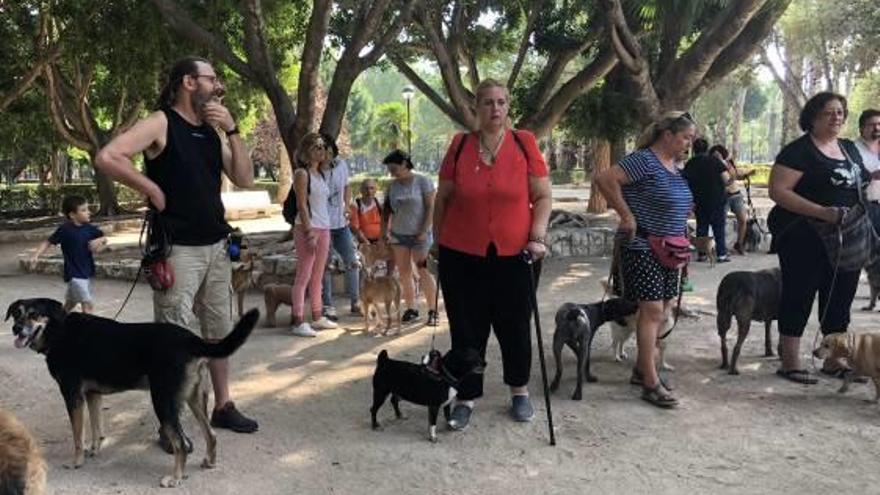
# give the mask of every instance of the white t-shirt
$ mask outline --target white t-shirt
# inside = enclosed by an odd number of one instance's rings
[[[855,139],[855,144],[861,155],[864,166],[868,172],[874,172],[880,169],[880,155],[872,152],[862,138]],[[866,190],[866,196],[869,201],[880,201],[880,181],[875,179],[871,181]]]
[[[344,215],[348,207],[344,203],[344,189],[347,185],[349,180],[349,170],[347,164],[343,159],[337,158],[334,167],[323,169],[323,174],[326,179],[329,190],[328,209],[330,229],[338,229],[347,227],[348,222]]]
[[[320,229],[330,229],[329,214],[328,215],[329,205],[329,189],[326,179],[321,174],[309,172],[310,176],[310,182],[308,186],[309,193],[308,204],[310,212],[310,224],[311,228]],[[296,215],[295,224],[301,224],[300,215]]]

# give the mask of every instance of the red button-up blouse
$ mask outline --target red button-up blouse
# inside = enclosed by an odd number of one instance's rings
[[[486,256],[489,245],[494,243],[499,256],[513,256],[519,254],[527,245],[532,221],[532,205],[529,200],[529,176],[544,177],[548,175],[547,165],[537,145],[535,136],[531,132],[523,130],[507,130],[493,167],[483,163],[479,155],[479,136],[475,133],[456,135],[447,151],[440,172],[440,180],[454,181],[453,192],[446,205],[439,241],[442,246],[476,256]],[[456,164],[455,156],[462,139],[467,139]],[[518,144],[511,132],[516,132],[523,147]]]

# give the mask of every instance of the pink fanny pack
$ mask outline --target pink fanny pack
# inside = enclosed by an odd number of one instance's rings
[[[673,269],[680,269],[687,265],[690,260],[690,243],[687,237],[683,236],[662,236],[646,235],[651,249],[661,264],[665,267]]]

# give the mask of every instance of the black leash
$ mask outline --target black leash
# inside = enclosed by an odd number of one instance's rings
[[[556,442],[553,424],[552,412],[543,343],[537,300],[534,267],[535,260],[529,251],[523,250],[522,257],[526,264],[529,274],[530,294],[530,302],[533,310],[537,340],[539,359],[541,368],[544,396],[547,413],[548,427],[551,446],[555,446]]]
[[[117,320],[129,301],[146,266],[154,261],[161,259],[165,259],[171,254],[171,244],[167,230],[161,220],[158,212],[151,208],[146,212],[142,221],[141,230],[139,236],[139,247],[142,257],[140,265],[130,288],[120,307],[112,319]]]

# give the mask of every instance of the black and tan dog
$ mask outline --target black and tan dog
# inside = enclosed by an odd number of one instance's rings
[[[585,375],[588,382],[594,382],[598,379],[590,373],[590,365],[591,343],[598,329],[605,323],[611,321],[621,321],[637,312],[638,306],[636,302],[619,298],[615,298],[602,302],[587,304],[565,303],[557,311],[555,318],[556,327],[553,342],[553,351],[556,364],[556,374],[550,387],[551,391],[556,391],[559,386],[563,370],[562,360],[561,356],[563,347],[567,345],[577,356],[577,382],[571,400],[582,400],[582,387]]]
[[[188,404],[205,436],[208,451],[201,467],[212,468],[216,460],[216,437],[209,424],[207,405],[207,373],[206,358],[224,358],[236,351],[247,339],[260,315],[256,309],[249,311],[237,324],[232,332],[220,342],[212,343],[177,325],[162,323],[121,323],[105,318],[79,313],[64,313],[61,303],[51,299],[17,300],[9,306],[6,318],[14,318],[13,332],[17,349],[27,347],[46,356],[49,371],[60,387],[73,430],[74,454],[72,467],[77,468],[83,464],[86,453],[83,447],[84,405],[88,406],[92,441],[88,454],[92,456],[98,453],[102,442],[101,411],[101,395],[136,389],[149,390],[161,429],[171,441],[175,458],[173,474],[162,478],[161,485],[165,487],[180,485],[187,456],[179,417],[183,401]]]
[[[42,495],[45,490],[46,471],[45,464],[36,441],[21,422],[9,412],[0,408],[0,494]]]
[[[473,373],[482,373],[486,364],[475,349],[468,348],[463,350],[451,350],[441,357],[438,351],[431,351],[429,362],[421,365],[392,359],[388,357],[387,351],[381,350],[373,377],[373,403],[370,409],[372,428],[379,429],[380,425],[377,419],[377,413],[389,395],[397,418],[403,418],[399,405],[401,399],[416,404],[428,407],[429,431],[428,439],[433,442],[437,442],[436,423],[441,407],[448,422],[450,411],[450,405],[457,395],[457,386],[464,377]]]
[[[771,330],[773,321],[778,319],[782,284],[781,274],[779,267],[751,272],[747,271],[737,271],[728,273],[721,281],[716,295],[717,317],[717,331],[720,339],[722,360],[721,369],[729,369],[729,373],[733,375],[739,374],[736,365],[743,343],[748,335],[752,321],[765,322],[765,356],[769,357],[773,356]],[[737,340],[728,367],[728,352],[726,336],[734,317],[736,318],[738,330]]]

